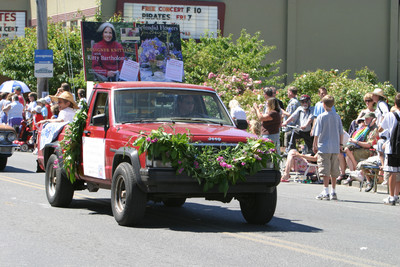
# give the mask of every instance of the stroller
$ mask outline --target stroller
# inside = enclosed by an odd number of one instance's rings
[[[30,125],[31,122],[30,121],[22,120],[19,130],[18,136],[17,140],[14,141],[14,144],[20,145],[19,146],[20,151],[25,152],[26,152],[30,149],[32,149],[34,148],[34,144],[32,138],[33,133],[32,132],[29,125]]]

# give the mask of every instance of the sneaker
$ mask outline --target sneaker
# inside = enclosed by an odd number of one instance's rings
[[[357,180],[361,182],[365,181],[364,180],[364,177],[361,173],[361,171],[357,171],[356,181]]]
[[[354,178],[351,177],[347,178],[344,182],[343,180],[343,185],[347,185],[351,186],[352,184],[353,179]]]
[[[386,198],[383,200],[383,201],[385,205],[393,205],[393,207],[396,203],[396,202],[395,198],[391,199],[390,196]]]
[[[394,198],[396,203],[399,203],[399,196],[395,195]]]
[[[387,185],[387,180],[385,180],[380,184],[383,185]]]
[[[32,153],[33,155],[37,155],[38,154],[38,150],[36,148]]]
[[[330,200],[339,200],[337,198],[337,194],[336,193],[332,193],[330,196]]]
[[[281,179],[281,182],[290,182],[290,180],[288,179]]]
[[[326,194],[323,193],[319,194],[316,198],[316,199],[323,200],[330,200],[330,198],[329,194]]]
[[[368,182],[366,187],[365,192],[370,192],[374,186],[374,182],[372,181],[370,182]]]

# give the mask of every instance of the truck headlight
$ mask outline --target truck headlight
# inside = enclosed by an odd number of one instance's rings
[[[5,136],[4,133],[0,133],[0,142],[5,140]]]

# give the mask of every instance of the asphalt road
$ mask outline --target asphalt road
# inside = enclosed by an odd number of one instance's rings
[[[36,173],[35,156],[29,153],[16,152],[9,160],[9,164],[0,176],[0,266],[192,266],[364,266],[388,266],[399,265],[400,260],[399,245],[400,232],[399,228],[400,206],[384,206],[381,200],[387,195],[382,192],[374,193],[359,192],[355,187],[338,186],[338,201],[322,201],[313,199],[322,189],[321,185],[290,183],[278,185],[278,204],[275,216],[267,226],[248,225],[243,218],[237,201],[226,204],[198,199],[189,199],[182,208],[167,208],[160,204],[149,203],[143,225],[136,228],[118,226],[113,217],[110,205],[110,192],[105,189],[93,194],[86,191],[76,192],[70,208],[53,208],[48,204],[44,189],[44,173]]]

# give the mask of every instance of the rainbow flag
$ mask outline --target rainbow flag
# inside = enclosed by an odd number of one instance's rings
[[[357,130],[353,133],[352,138],[362,142],[366,139],[370,129],[370,127],[366,126],[363,127]]]

